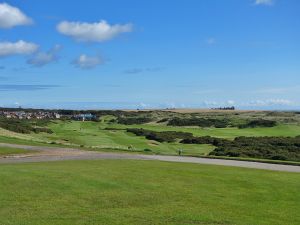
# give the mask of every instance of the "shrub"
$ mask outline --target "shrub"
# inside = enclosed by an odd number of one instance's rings
[[[164,118],[158,121],[156,122],[159,123],[163,123],[168,121],[168,118]]]
[[[216,149],[209,154],[211,155],[221,156],[242,157],[261,158],[277,160],[283,160],[300,161],[300,137],[236,137],[233,141],[227,140],[225,141],[221,139],[212,143],[216,146]]]
[[[195,118],[197,117],[189,118],[180,118],[176,117],[170,120],[169,121],[167,125],[172,126],[192,126],[207,127],[211,127],[213,126],[217,128],[222,128],[226,127],[230,124],[228,120],[224,119],[217,119],[207,118],[209,119],[203,118]]]
[[[117,120],[119,124],[130,125],[137,124],[141,124],[148,123],[152,121],[152,119],[148,117],[119,117]]]
[[[254,120],[250,121],[245,124],[239,125],[240,130],[241,129],[243,128],[247,128],[264,127],[273,127],[277,125],[276,121],[261,119],[257,120]]]
[[[133,133],[138,136],[144,136],[146,139],[153,140],[160,142],[173,142],[177,139],[191,138],[193,137],[192,133],[183,132],[169,131],[158,132],[156,131],[152,131],[140,128],[141,129],[135,128],[128,128],[127,131]]]

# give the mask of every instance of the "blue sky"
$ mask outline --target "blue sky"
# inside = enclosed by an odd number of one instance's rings
[[[19,107],[72,108],[140,108],[194,107],[202,108],[234,105],[242,109],[300,109],[300,0],[187,0],[144,0],[102,0],[71,1],[45,0],[8,0],[0,3],[0,106]]]

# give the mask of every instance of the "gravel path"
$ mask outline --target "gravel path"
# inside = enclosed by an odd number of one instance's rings
[[[36,152],[29,154],[8,156],[4,157],[0,157],[0,164],[7,163],[39,162],[46,161],[74,160],[81,160],[104,159],[126,159],[149,160],[155,160],[173,162],[196,163],[203,164],[207,164],[227,166],[242,167],[260,169],[279,171],[296,172],[300,172],[300,166],[295,166],[274,164],[254,162],[240,161],[233,160],[213,159],[209,159],[205,158],[172,156],[152,155],[131,154],[125,153],[111,153],[91,151],[87,151],[74,148],[45,147],[43,146],[32,146],[12,144],[0,143],[0,147],[8,147],[19,148],[34,151]]]

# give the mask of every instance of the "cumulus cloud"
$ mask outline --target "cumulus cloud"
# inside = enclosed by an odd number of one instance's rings
[[[89,56],[85,54],[83,54],[73,61],[73,63],[74,65],[82,69],[91,69],[99,65],[101,65],[105,62],[103,58],[99,56]]]
[[[122,33],[132,32],[133,28],[132,24],[128,24],[120,25],[121,24],[112,25],[108,24],[105,20],[101,20],[103,21],[93,23],[79,22],[72,22],[64,21],[58,24],[57,26],[57,30],[61,33],[63,34],[71,37],[78,41],[95,42],[101,42],[110,40],[115,37]]]
[[[58,53],[61,49],[63,47],[59,45],[55,45],[53,48],[46,52],[40,52],[36,53],[33,57],[28,60],[27,59],[27,63],[35,66],[40,67],[50,63],[58,60]]]
[[[19,40],[19,41],[12,43],[14,42],[0,42],[0,57],[3,57],[13,55],[26,55],[31,54],[37,51],[39,46],[33,43],[22,41],[24,40]]]
[[[255,0],[255,5],[266,5],[270,6],[274,4],[274,0]]]
[[[21,10],[6,3],[0,3],[0,28],[9,28],[20,25],[29,25],[33,23],[32,19],[26,16]]]

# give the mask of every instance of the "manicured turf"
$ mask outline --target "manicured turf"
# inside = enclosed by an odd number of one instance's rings
[[[32,152],[27,150],[15,148],[4,147],[0,147],[0,156],[8,155],[21,154],[29,153]]]
[[[0,165],[0,218],[1,224],[10,225],[46,225],[58,224],[62,225],[101,224],[178,224],[240,224],[244,225],[263,224],[281,225],[286,224],[300,224],[300,174],[215,166],[147,161],[113,160],[101,160],[97,161],[72,161],[7,165]]]

